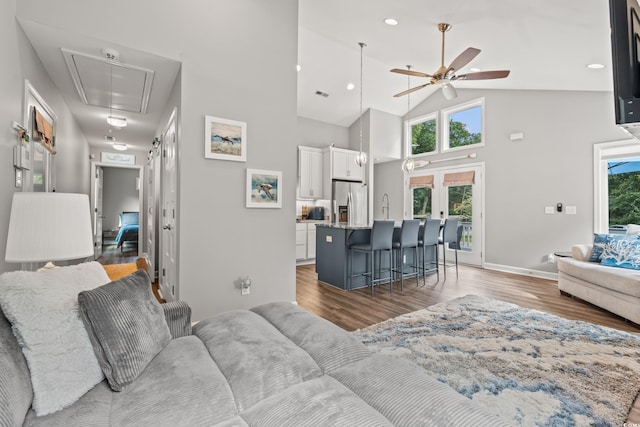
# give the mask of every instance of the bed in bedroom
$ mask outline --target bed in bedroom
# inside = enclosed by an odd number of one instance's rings
[[[125,243],[132,243],[138,246],[139,218],[139,212],[124,212],[119,215],[119,230],[115,240],[116,246],[120,248],[123,252]]]

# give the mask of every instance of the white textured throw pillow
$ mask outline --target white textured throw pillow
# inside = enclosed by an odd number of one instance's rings
[[[38,416],[45,415],[58,411],[72,404],[104,378],[78,310],[77,296],[79,292],[95,288],[111,282],[103,267],[97,261],[37,272],[17,271],[0,274],[0,305],[12,328],[29,366],[34,395],[33,408]]]
[[[627,225],[626,234],[629,235],[639,235],[640,233],[640,225],[634,224],[629,224]]]

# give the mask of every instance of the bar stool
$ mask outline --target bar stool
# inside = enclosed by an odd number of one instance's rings
[[[421,225],[418,241],[418,248],[421,249],[422,261],[421,266],[423,277],[423,281],[425,281],[426,274],[435,271],[437,275],[437,281],[439,281],[438,249],[440,229],[441,224],[439,219],[427,219],[423,225]],[[433,248],[433,256],[429,262],[426,261],[426,254],[427,248]]]
[[[380,220],[375,220],[371,232],[369,244],[354,244],[349,247],[349,288],[351,288],[351,282],[353,277],[361,275],[370,276],[371,296],[374,295],[374,285],[388,279],[391,293],[393,289],[392,276],[392,245],[394,226],[394,221]],[[353,252],[361,252],[367,254],[367,270],[363,273],[355,275],[353,273]],[[387,271],[381,268],[381,255],[382,251],[389,251],[389,277],[385,278],[381,277],[382,271]],[[377,264],[378,278],[375,277],[376,266],[375,257],[376,252],[379,255]]]
[[[446,218],[443,229],[442,236],[439,240],[439,244],[443,246],[443,265],[444,277],[446,281],[446,259],[447,245],[451,248],[453,243],[453,248],[455,252],[455,259],[456,275],[458,278],[458,258],[457,254],[458,244],[458,234],[459,218]]]
[[[401,286],[401,290],[403,290],[403,281],[405,277],[416,277],[416,283],[419,284],[418,251],[418,236],[420,225],[420,220],[403,220],[400,231],[397,236],[394,236],[393,247],[396,257],[396,262],[393,271],[399,275]],[[414,249],[414,271],[410,273],[406,273],[404,267],[404,258],[406,249]]]

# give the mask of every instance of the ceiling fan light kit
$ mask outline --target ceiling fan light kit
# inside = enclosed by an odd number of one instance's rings
[[[448,100],[457,98],[457,93],[451,82],[458,80],[480,80],[506,78],[511,71],[507,70],[481,71],[458,75],[455,73],[464,67],[480,53],[480,49],[469,47],[455,58],[447,68],[445,65],[444,59],[445,49],[445,33],[451,29],[451,25],[446,23],[439,23],[438,28],[442,35],[441,64],[439,68],[432,74],[430,74],[396,68],[392,69],[391,72],[425,78],[429,78],[429,82],[406,90],[393,96],[398,97],[403,96],[428,86],[434,85],[442,89],[443,96]]]

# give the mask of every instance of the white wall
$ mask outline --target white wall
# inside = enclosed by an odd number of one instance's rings
[[[195,320],[217,312],[278,300],[295,301],[295,230],[291,225],[295,219],[295,195],[297,131],[296,103],[297,23],[297,0],[262,1],[258,0],[194,0],[187,3],[165,1],[160,8],[154,0],[127,1],[115,0],[102,4],[64,0],[53,3],[43,0],[20,0],[17,11],[23,18],[70,29],[75,32],[169,58],[182,61],[181,128],[179,138],[179,275],[180,297],[191,304]],[[204,115],[247,122],[248,156],[245,163],[204,159]],[[245,180],[247,168],[283,171],[283,209],[245,209]],[[251,275],[254,284],[250,295],[241,298],[237,280],[244,275]],[[118,31],[114,31],[113,22],[118,22]]]
[[[58,152],[53,161],[53,183],[57,192],[89,193],[89,174],[90,168],[88,144],[82,132],[70,113],[66,104],[46,72],[24,33],[16,20],[16,0],[0,0],[0,8],[3,12],[0,17],[0,53],[5,60],[0,68],[0,254],[0,272],[12,270],[19,268],[19,264],[5,264],[4,257],[11,200],[14,191],[13,147],[17,142],[16,132],[11,129],[11,121],[23,122],[22,114],[24,89],[24,80],[28,79],[58,117],[57,125],[56,148]]]
[[[298,145],[319,148],[325,148],[334,143],[336,147],[345,148],[349,148],[349,129],[346,127],[319,121],[302,117],[297,117],[298,137]]]
[[[485,190],[485,224],[486,248],[485,261],[492,267],[504,266],[523,273],[530,271],[555,272],[555,265],[546,263],[546,255],[552,252],[570,250],[572,244],[590,242],[593,228],[593,167],[592,152],[594,143],[627,138],[626,134],[614,124],[613,94],[608,92],[473,90],[458,89],[458,98],[454,101],[446,101],[438,91],[412,110],[411,117],[422,115],[481,97],[485,98],[485,130],[486,146],[454,153],[436,155],[432,158],[445,158],[473,152],[479,155],[473,162],[486,162]],[[376,166],[376,201],[386,192],[390,194],[392,215],[400,217],[402,213],[398,208],[402,190],[400,160]],[[544,206],[555,206],[557,202],[577,207],[577,215],[556,214],[544,215]],[[512,142],[508,136],[514,132],[524,132],[524,140]],[[437,163],[437,167],[460,164],[463,160],[444,163]]]

